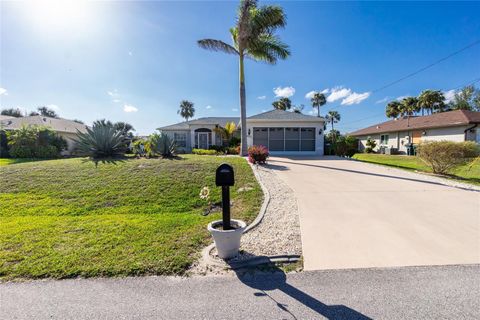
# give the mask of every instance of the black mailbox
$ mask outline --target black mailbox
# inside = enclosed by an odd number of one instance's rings
[[[219,166],[216,171],[216,178],[215,183],[216,181],[216,186],[233,186],[234,184],[234,174],[233,167],[225,163]]]

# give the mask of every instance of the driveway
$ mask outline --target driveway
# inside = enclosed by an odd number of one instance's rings
[[[299,210],[304,264],[306,270],[432,265],[466,264],[480,263],[480,192],[464,190],[435,183],[422,175],[387,167],[330,157],[279,158],[274,157],[269,160],[270,166],[293,190],[297,198]]]

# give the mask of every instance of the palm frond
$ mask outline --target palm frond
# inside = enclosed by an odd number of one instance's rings
[[[251,8],[251,15],[250,30],[252,35],[264,33],[273,33],[274,29],[283,28],[287,25],[286,16],[282,8],[278,6],[272,5],[269,5],[258,8]]]
[[[220,40],[210,39],[202,39],[197,42],[200,47],[207,50],[224,52],[230,54],[237,54],[238,56],[238,52],[235,48],[228,44]]]
[[[288,45],[280,41],[279,37],[269,34],[263,34],[253,41],[249,43],[247,51],[247,56],[252,59],[260,61],[264,61],[271,64],[275,64],[279,58],[283,60],[289,57],[291,53]]]

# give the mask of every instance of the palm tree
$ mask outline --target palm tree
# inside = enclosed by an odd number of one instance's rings
[[[188,119],[193,118],[193,117],[195,113],[194,103],[191,102],[187,100],[182,100],[180,104],[179,110],[177,112],[183,118],[188,122]]]
[[[334,123],[338,123],[341,119],[341,115],[336,111],[329,111],[327,115],[326,114],[326,119],[327,123],[330,123],[332,127],[332,132],[334,129]]]
[[[250,58],[257,61],[263,61],[274,65],[278,59],[286,59],[290,54],[288,46],[280,41],[279,37],[274,34],[276,29],[285,27],[286,23],[286,17],[281,7],[273,5],[257,7],[257,0],[241,0],[239,7],[236,25],[230,29],[233,45],[230,45],[220,40],[210,39],[199,40],[198,45],[202,48],[209,50],[222,52],[235,55],[239,57],[239,68],[241,123],[241,155],[247,155],[246,106],[245,79],[244,68],[244,58]]]
[[[444,95],[441,91],[437,90],[425,90],[418,96],[418,105],[422,111],[422,115],[424,115],[424,110],[428,111],[433,114],[433,111],[438,110],[439,112],[443,112],[445,108],[445,99]]]
[[[312,107],[317,109],[317,114],[319,118],[320,116],[320,107],[326,104],[326,98],[324,94],[323,93],[315,92],[312,98],[311,99]]]
[[[419,111],[420,111],[420,109],[418,105],[418,99],[415,97],[405,97],[401,102],[401,107],[400,112],[402,116],[406,116],[404,115],[410,116],[414,114]]]
[[[287,110],[291,109],[292,105],[291,101],[290,99],[286,97],[283,97],[278,100],[273,102],[272,105],[275,108],[273,109],[282,110]]]
[[[224,127],[221,126],[214,128],[214,132],[220,135],[224,141],[230,142],[231,139],[237,128],[234,122],[227,122]]]
[[[37,109],[40,114],[40,115],[48,117],[57,118],[59,117],[57,113],[53,110],[48,108],[49,107],[43,106],[38,108]]]
[[[395,100],[388,103],[386,107],[386,116],[389,118],[397,118],[401,113],[402,105],[399,101]]]

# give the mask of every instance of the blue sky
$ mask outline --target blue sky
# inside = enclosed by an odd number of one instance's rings
[[[158,2],[30,3],[0,2],[0,108],[17,107],[29,111],[43,105],[51,105],[64,118],[80,119],[88,123],[101,118],[130,122],[140,135],[153,132],[157,127],[181,121],[176,112],[181,99],[193,100],[197,111],[195,116],[238,116],[238,62],[235,56],[205,51],[197,47],[196,39],[215,38],[230,42],[228,30],[234,23],[237,2]],[[288,17],[288,26],[278,34],[291,47],[292,57],[273,66],[248,60],[246,67],[247,113],[254,114],[269,109],[277,94],[290,96],[295,105],[305,104],[305,114],[312,110],[305,95],[312,90],[321,91],[327,89],[330,102],[322,108],[322,114],[333,108],[341,113],[342,119],[337,127],[343,131],[351,131],[383,120],[386,101],[407,95],[416,95],[423,89],[451,90],[480,77],[480,45],[471,48],[415,76],[377,93],[370,92],[480,39],[480,2],[403,3],[383,2],[309,2],[289,1],[280,3]]]

